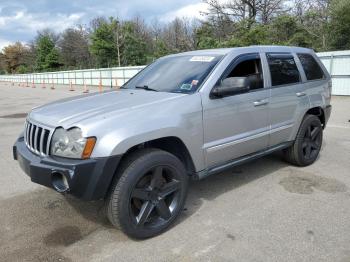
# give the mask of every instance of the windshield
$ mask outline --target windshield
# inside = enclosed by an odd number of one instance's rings
[[[150,91],[152,91],[186,93],[191,93],[195,92],[222,57],[217,55],[210,55],[200,56],[187,55],[183,56],[178,56],[161,58],[144,69],[122,87],[125,88],[141,88]]]

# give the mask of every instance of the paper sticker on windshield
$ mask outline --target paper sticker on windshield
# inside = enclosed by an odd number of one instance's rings
[[[179,88],[182,90],[191,90],[192,89],[192,85],[190,84],[181,84],[183,85]]]
[[[189,60],[192,62],[210,62],[214,60],[216,58],[212,56],[194,56]]]

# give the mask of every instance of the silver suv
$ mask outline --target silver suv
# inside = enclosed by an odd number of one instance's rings
[[[59,192],[66,192],[84,200],[105,200],[106,212],[111,223],[133,238],[148,238],[161,233],[173,223],[183,208],[187,192],[189,179],[201,179],[277,150],[283,150],[287,161],[298,166],[308,166],[317,159],[322,143],[322,134],[331,113],[331,78],[312,50],[294,47],[262,46],[195,51],[162,57],[145,68],[118,90],[91,94],[63,100],[33,109],[27,117],[24,131],[14,145],[14,157],[33,182],[52,188]]]

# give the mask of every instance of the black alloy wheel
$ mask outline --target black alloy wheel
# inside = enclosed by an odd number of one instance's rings
[[[146,228],[158,227],[166,223],[172,216],[172,212],[179,206],[181,185],[179,181],[177,180],[173,170],[166,166],[157,166],[149,170],[145,170],[145,173],[137,183],[133,190],[132,190],[129,202],[129,210],[134,223],[137,227]]]
[[[315,159],[317,156],[320,150],[322,143],[322,128],[317,122],[313,122],[306,128],[304,136],[304,139],[302,143],[302,147],[303,155],[306,160]]]
[[[149,148],[147,149],[141,149],[128,155],[123,161],[111,189],[110,195],[106,201],[107,207],[107,215],[111,223],[132,238],[142,239],[155,236],[165,231],[168,227],[172,225],[182,210],[186,199],[188,184],[188,175],[182,162],[175,156],[165,151]]]
[[[317,116],[313,115],[306,115],[303,120],[300,127],[295,140],[293,144],[288,148],[284,150],[285,155],[285,159],[290,163],[294,165],[301,166],[306,166],[311,164],[315,162],[318,156],[322,146],[323,134],[323,128],[320,120]]]

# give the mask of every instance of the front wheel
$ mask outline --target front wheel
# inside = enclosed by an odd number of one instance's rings
[[[118,180],[114,183],[107,205],[107,215],[111,223],[120,229],[129,236],[138,239],[153,237],[159,234],[168,228],[175,220],[182,210],[186,199],[188,184],[188,178],[187,173],[181,161],[173,155],[167,152],[156,149],[144,149],[133,153],[122,163],[119,174]]]
[[[322,125],[318,117],[314,115],[306,115],[299,129],[296,139],[291,147],[287,148],[284,153],[287,161],[295,165],[300,166],[306,166],[314,163],[318,156],[322,145],[323,134],[323,130]]]

